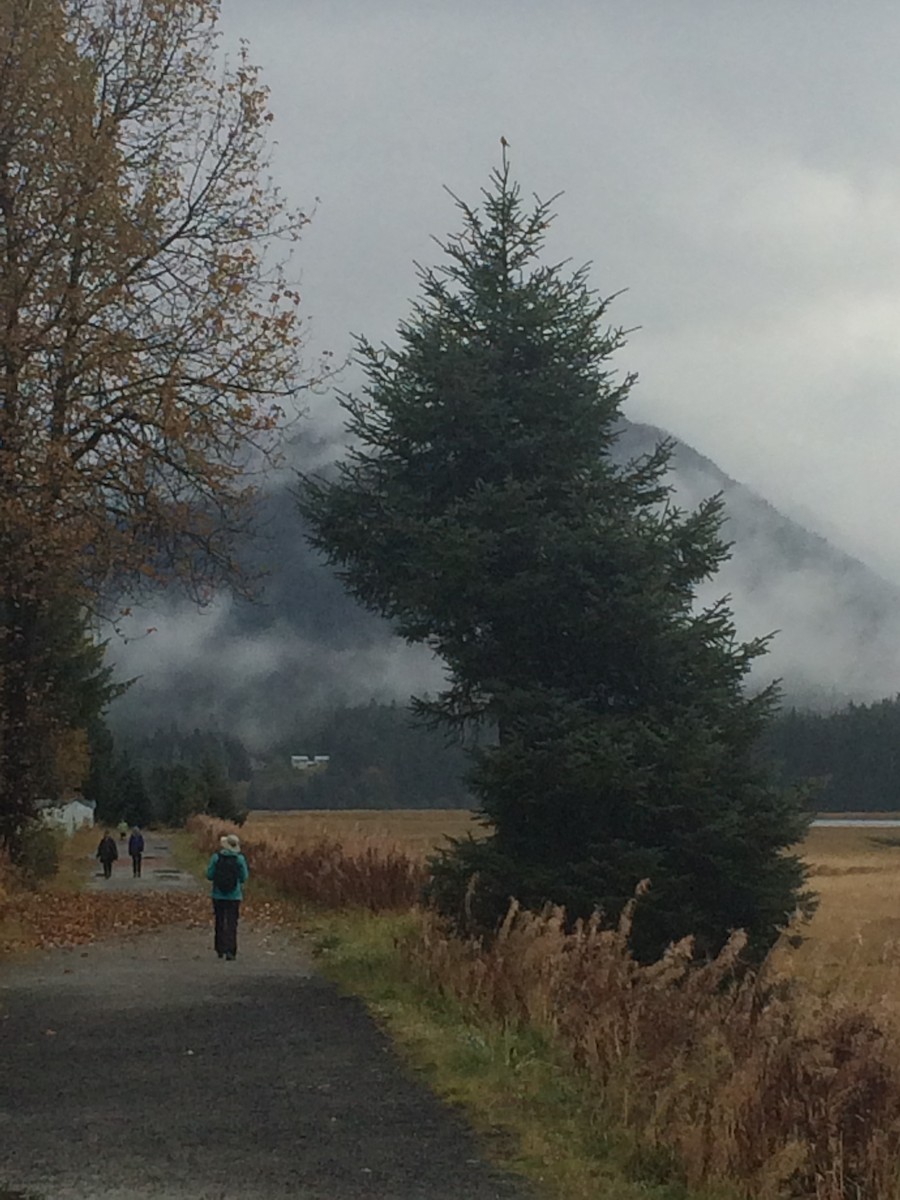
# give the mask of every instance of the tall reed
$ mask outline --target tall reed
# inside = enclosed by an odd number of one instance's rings
[[[191,818],[188,827],[198,845],[210,853],[218,847],[220,833],[228,831],[238,832],[252,869],[275,884],[291,897],[335,909],[358,907],[374,912],[407,910],[418,902],[426,877],[425,865],[396,845],[360,838],[354,842],[317,835],[307,842],[265,833],[256,833],[246,827],[240,830],[203,816]]]
[[[745,937],[736,932],[715,961],[699,967],[693,962],[690,938],[674,946],[656,964],[640,966],[627,950],[630,910],[616,929],[604,928],[596,917],[567,933],[563,911],[551,908],[538,915],[512,905],[498,935],[488,945],[453,938],[433,914],[423,913],[417,931],[403,946],[409,965],[484,1018],[542,1030],[595,1083],[598,1108],[607,1122],[678,1163],[688,1184],[726,1183],[747,1198],[801,1197],[828,1200],[892,1200],[900,1194],[900,1053],[894,1041],[865,1009],[814,996],[765,970],[758,974],[735,972]]]

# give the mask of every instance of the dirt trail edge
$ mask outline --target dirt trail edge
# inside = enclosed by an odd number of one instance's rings
[[[238,961],[222,962],[212,951],[211,932],[177,927],[71,949],[46,951],[20,964],[0,966],[0,1048],[4,1068],[0,1088],[0,1194],[47,1200],[270,1200],[277,1197],[321,1200],[525,1200],[525,1187],[486,1164],[464,1124],[408,1072],[362,1006],[316,976],[298,943],[285,933],[254,929],[242,923]],[[169,870],[163,856],[154,866]]]

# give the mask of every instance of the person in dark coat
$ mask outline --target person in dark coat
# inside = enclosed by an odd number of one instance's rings
[[[104,878],[109,879],[112,873],[112,864],[118,857],[118,851],[115,839],[111,835],[108,829],[99,843],[96,856],[102,864]]]
[[[128,852],[132,860],[133,868],[133,877],[137,878],[141,877],[141,871],[142,857],[144,850],[144,840],[139,827],[135,826],[132,830],[128,843]]]
[[[220,849],[211,857],[206,874],[213,885],[212,894],[215,922],[214,946],[218,957],[231,961],[237,957],[237,929],[244,884],[249,876],[248,864],[241,850],[239,838],[233,833],[220,838]],[[224,866],[220,867],[220,860],[225,860]]]

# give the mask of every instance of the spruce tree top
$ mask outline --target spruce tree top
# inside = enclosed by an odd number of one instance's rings
[[[313,545],[323,550],[357,600],[390,620],[401,637],[429,644],[450,666],[454,686],[433,709],[449,720],[488,714],[502,720],[509,691],[541,683],[591,705],[632,705],[676,688],[682,695],[709,639],[732,649],[733,629],[721,605],[698,617],[690,612],[695,584],[713,574],[728,550],[719,537],[721,502],[713,497],[687,518],[668,504],[668,444],[643,460],[622,466],[610,456],[633,375],[619,376],[609,362],[625,338],[606,318],[612,298],[601,298],[587,286],[588,268],[545,261],[544,247],[553,200],[526,208],[504,153],[478,210],[454,196],[463,230],[440,243],[444,264],[418,270],[422,291],[393,348],[357,342],[367,382],[359,395],[342,395],[352,445],[334,480],[307,479],[300,506],[311,524]],[[735,686],[762,645],[755,643],[715,663],[722,688]],[[657,635],[669,640],[662,672],[651,650],[634,656],[636,641],[648,648]]]

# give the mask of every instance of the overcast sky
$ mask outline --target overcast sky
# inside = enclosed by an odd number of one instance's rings
[[[296,204],[319,207],[297,257],[313,348],[348,352],[351,331],[389,340],[417,290],[412,259],[431,263],[440,255],[429,239],[457,228],[456,214],[441,185],[473,199],[499,158],[501,133],[510,141],[513,170],[526,192],[563,192],[550,245],[554,256],[593,261],[592,283],[604,294],[628,288],[611,313],[615,323],[638,327],[618,362],[641,376],[625,414],[663,426],[714,459],[723,469],[900,582],[900,193],[900,4],[868,1],[860,5],[814,0],[593,0],[589,3],[467,0],[225,0],[223,26],[228,40],[246,36],[272,90],[277,180]],[[328,420],[333,400],[316,401],[319,420]]]

